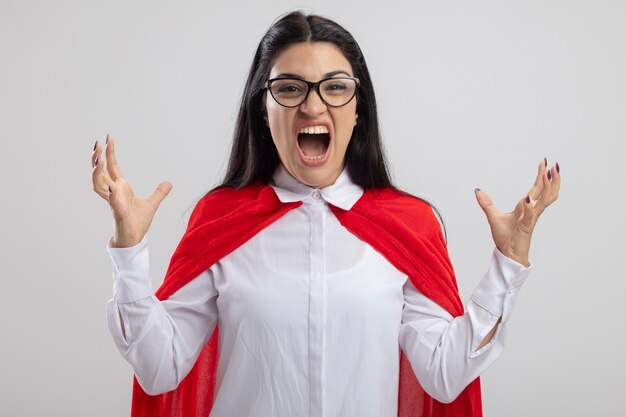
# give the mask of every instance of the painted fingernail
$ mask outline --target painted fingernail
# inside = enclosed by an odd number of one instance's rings
[[[475,188],[474,192],[475,190],[475,194],[476,193],[482,190],[479,188]]]
[[[93,150],[95,151],[97,146],[98,141],[96,139]]]
[[[552,179],[552,175],[550,170],[548,170],[547,173],[548,180],[551,181]]]
[[[526,203],[529,204],[530,204],[530,197],[527,195],[525,199]]]
[[[112,192],[112,190],[110,186],[108,188],[109,194],[113,193]]]
[[[560,167],[558,163],[558,161],[555,166],[556,166],[557,173],[560,173]]]
[[[99,158],[98,156],[95,160],[93,165],[94,167],[98,165],[99,159]]]
[[[544,157],[544,166],[547,167],[548,162],[547,164],[547,159],[548,158]]]
[[[108,133],[106,139],[105,144],[108,144],[109,136],[109,135]]]

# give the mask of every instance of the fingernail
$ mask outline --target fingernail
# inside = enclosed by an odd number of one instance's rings
[[[112,190],[110,186],[108,188],[109,194],[113,193],[112,192]]]
[[[98,143],[96,139],[93,150],[95,151],[97,146],[97,142]]]
[[[525,199],[526,203],[529,204],[530,204],[530,197],[527,195]]]
[[[109,135],[108,133],[106,139],[105,144],[108,144],[109,136]]]
[[[548,158],[544,157],[544,166],[547,167],[548,162],[547,164],[547,159]]]
[[[93,164],[94,167],[98,165],[99,157],[97,157],[94,162],[94,166]]]
[[[560,173],[560,167],[558,163],[558,161],[555,166],[556,166],[557,173]]]
[[[482,190],[479,188],[475,188],[474,192],[475,190],[475,194],[476,193]]]
[[[550,170],[548,170],[547,173],[548,180],[551,181],[552,179],[552,175]]]

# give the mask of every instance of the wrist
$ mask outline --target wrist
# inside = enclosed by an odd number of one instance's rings
[[[528,257],[522,258],[513,256],[505,255],[514,261],[522,265],[526,268],[528,268],[530,265],[529,259]]]
[[[501,254],[506,257],[522,265],[527,269],[530,265],[529,258],[527,254],[522,256],[518,255],[512,251],[496,247]]]
[[[125,240],[123,239],[119,240],[115,238],[113,238],[111,242],[111,247],[114,248],[127,248],[135,246],[140,242],[141,242],[141,239],[129,240]]]
[[[144,237],[134,234],[121,232],[116,230],[113,237],[111,241],[111,247],[116,248],[126,248],[134,246],[138,244]]]

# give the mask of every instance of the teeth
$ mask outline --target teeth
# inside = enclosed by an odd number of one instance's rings
[[[327,127],[325,126],[312,126],[308,127],[304,127],[300,129],[299,134],[303,133],[306,134],[328,134],[329,132]]]
[[[306,158],[310,160],[317,160],[321,159],[324,155],[323,153],[322,155],[314,156],[310,156],[304,155],[305,157]]]

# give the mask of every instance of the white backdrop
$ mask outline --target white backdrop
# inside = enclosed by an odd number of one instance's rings
[[[111,133],[117,140],[118,160],[136,192],[147,196],[160,181],[169,180],[175,187],[160,209],[149,233],[153,283],[158,286],[195,200],[223,176],[239,97],[256,45],[273,20],[286,11],[302,8],[333,18],[353,33],[365,53],[377,92],[384,138],[397,185],[432,200],[445,216],[451,255],[465,301],[489,264],[492,245],[487,225],[472,193],[477,186],[489,192],[499,207],[510,210],[532,183],[538,162],[545,156],[561,164],[563,179],[560,199],[540,218],[532,248],[533,273],[523,290],[511,320],[507,351],[483,376],[485,416],[614,416],[624,411],[617,405],[624,389],[624,274],[622,270],[625,225],[626,173],[623,164],[626,127],[626,1],[406,1],[386,5],[360,1],[270,2],[15,0],[0,0],[0,172],[2,176],[0,316],[0,414],[8,416],[119,416],[128,415],[132,372],[112,343],[105,324],[104,306],[111,294],[111,268],[104,248],[113,226],[108,205],[91,191],[90,160],[93,143]]]

